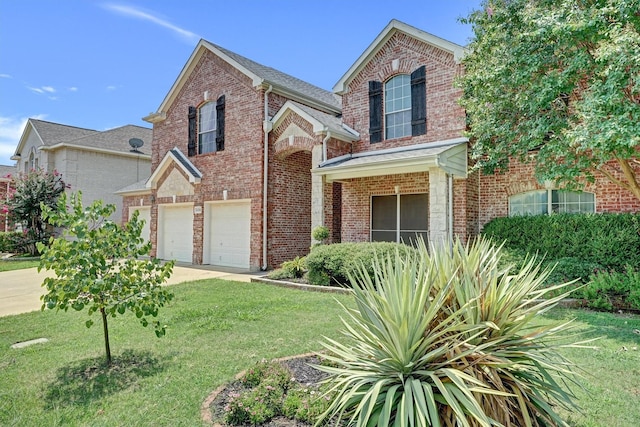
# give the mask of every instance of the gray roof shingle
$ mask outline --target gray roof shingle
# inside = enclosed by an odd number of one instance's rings
[[[341,111],[341,98],[333,93],[275,69],[258,63],[234,52],[230,51],[211,42],[207,42],[253,73],[262,78],[269,83],[280,86],[289,90],[310,98],[320,101]]]
[[[97,133],[99,131],[88,129],[65,125],[31,118],[29,121],[40,136],[45,146],[50,146],[76,139]]]
[[[9,175],[13,175],[17,173],[17,169],[15,166],[1,165],[0,166],[0,178],[5,178],[9,176]]]
[[[140,138],[145,144],[137,150],[143,154],[150,155],[151,151],[152,131],[151,129],[134,125],[126,125],[124,126],[101,132],[97,132],[93,134],[76,139],[64,141],[66,143],[73,145],[124,152],[131,152],[132,148],[129,143],[130,138]]]

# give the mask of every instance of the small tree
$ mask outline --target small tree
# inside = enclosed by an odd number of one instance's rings
[[[22,226],[26,239],[26,248],[31,255],[37,255],[37,242],[46,243],[52,233],[52,229],[43,218],[41,205],[55,210],[59,196],[64,192],[66,187],[61,175],[55,171],[51,173],[38,169],[14,176],[12,187],[14,188],[7,201],[7,207],[9,220]]]
[[[79,311],[87,307],[89,316],[98,311],[102,317],[107,364],[111,364],[111,356],[108,329],[108,317],[114,317],[128,310],[134,313],[145,328],[149,323],[147,316],[156,317],[159,309],[173,298],[173,294],[161,286],[170,277],[174,262],[162,264],[156,259],[138,259],[150,252],[150,244],[140,237],[143,224],[136,213],[127,224],[120,226],[107,219],[116,209],[113,205],[103,205],[102,201],[95,201],[87,208],[83,207],[80,193],[71,195],[68,201],[66,193],[58,201],[57,210],[43,205],[43,218],[53,224],[64,228],[63,237],[51,238],[49,248],[40,242],[37,247],[42,253],[39,269],[54,270],[56,276],[45,279],[43,283],[49,293],[42,296],[42,311],[46,308],[68,311],[69,307]],[[155,333],[159,338],[165,334],[165,326],[154,320]],[[88,319],[86,326],[91,327],[94,320]],[[65,206],[70,203],[69,211]]]

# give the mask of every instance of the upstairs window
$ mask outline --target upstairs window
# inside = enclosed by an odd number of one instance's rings
[[[202,154],[220,151],[224,150],[225,118],[225,96],[223,95],[215,102],[209,102],[204,104],[199,108],[193,107],[189,107],[188,118],[188,155],[193,156],[197,154]]]
[[[385,85],[384,100],[385,122],[385,139],[391,139],[411,135],[411,98],[410,79],[408,75],[399,75],[389,80]]]
[[[209,102],[200,107],[198,111],[198,153],[202,154],[216,151],[215,141],[216,135],[216,114],[215,103]]]
[[[369,134],[371,143],[381,142],[383,138],[383,128],[385,139],[393,139],[408,136],[418,136],[426,133],[426,68],[422,66],[409,75],[396,75],[385,83],[374,81],[369,82],[369,116],[370,121]]]
[[[514,195],[509,198],[509,216],[524,215],[536,215],[554,213],[595,213],[595,194],[587,192],[576,192],[561,190],[538,190]]]

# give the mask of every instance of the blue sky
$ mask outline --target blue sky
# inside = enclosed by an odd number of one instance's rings
[[[457,21],[480,6],[480,0],[193,0],[186,1],[151,0],[0,0],[0,164],[8,165],[29,117],[85,128],[104,130],[128,124],[148,126],[141,118],[157,109],[199,40],[203,38],[265,65],[270,66],[328,90],[334,85],[386,25],[394,18],[456,43],[466,45],[471,37],[471,28]]]

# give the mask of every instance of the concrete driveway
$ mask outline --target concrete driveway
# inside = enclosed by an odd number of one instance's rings
[[[44,278],[54,273],[42,271],[38,273],[36,268],[0,272],[0,316],[16,314],[37,310],[41,307],[40,296],[44,294],[45,289],[41,287]],[[249,282],[256,274],[233,269],[217,270],[212,269],[207,266],[201,266],[175,265],[171,278],[166,283],[171,285],[184,282],[212,278]]]

